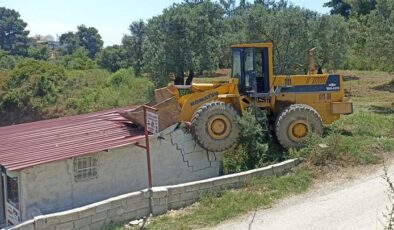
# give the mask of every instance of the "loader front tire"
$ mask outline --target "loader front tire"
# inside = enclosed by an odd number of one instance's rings
[[[194,137],[197,143],[203,148],[209,151],[220,152],[232,148],[237,142],[239,135],[238,114],[236,110],[229,104],[222,102],[216,101],[207,103],[198,109],[193,116],[192,121],[191,130]]]
[[[300,148],[306,145],[306,141],[308,136],[313,132],[321,136],[323,132],[323,125],[321,117],[317,111],[310,106],[302,104],[295,104],[288,107],[278,116],[275,129],[277,138],[280,144],[285,148]]]

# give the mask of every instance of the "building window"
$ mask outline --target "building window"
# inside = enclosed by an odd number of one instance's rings
[[[19,200],[18,179],[17,177],[13,177],[7,176],[7,202],[12,205],[16,208],[19,209]]]
[[[97,166],[98,160],[97,156],[85,156],[83,157],[78,157],[74,159],[74,178],[75,182],[77,182],[89,180],[97,178]]]

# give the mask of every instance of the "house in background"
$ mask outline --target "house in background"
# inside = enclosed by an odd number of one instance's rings
[[[60,47],[60,43],[59,39],[55,39],[52,35],[45,35],[47,36],[40,35],[36,35],[32,37],[31,36],[31,40],[36,44],[47,44],[50,48],[55,49],[59,49]]]
[[[119,115],[116,110],[108,111],[10,126],[0,128],[0,202],[0,227],[16,224],[42,214],[47,214],[62,211],[92,203],[115,196],[147,188],[147,166],[145,150],[135,145],[137,143],[143,144],[144,137],[141,130],[135,128],[133,124]],[[151,137],[151,159],[153,171],[153,182],[155,186],[174,184],[214,177],[220,174],[221,154],[209,152],[199,147],[183,125],[174,125],[161,133]]]

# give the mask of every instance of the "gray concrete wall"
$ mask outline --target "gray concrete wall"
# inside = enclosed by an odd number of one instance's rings
[[[114,222],[128,221],[145,217],[149,215],[149,202],[151,202],[153,215],[158,215],[166,213],[169,209],[177,209],[191,204],[197,201],[204,192],[241,187],[249,180],[254,177],[260,177],[284,174],[297,165],[299,161],[295,158],[281,163],[266,167],[235,174],[170,186],[153,187],[152,192],[152,199],[149,198],[149,192],[145,190],[115,197],[99,202],[82,207],[63,212],[46,215],[37,216],[34,219],[13,227],[12,230],[31,230],[54,229],[98,230],[107,224]]]
[[[74,164],[72,158],[26,169],[21,172],[21,188],[22,220],[26,220],[38,215],[56,212],[78,207],[119,195],[147,188],[147,170],[145,150],[134,145],[133,145],[98,153],[98,178],[87,181],[79,182],[74,182]],[[176,130],[174,126],[151,138],[153,181],[155,186],[183,183],[218,176],[220,171],[221,154],[207,152],[199,147],[184,127],[180,127]]]

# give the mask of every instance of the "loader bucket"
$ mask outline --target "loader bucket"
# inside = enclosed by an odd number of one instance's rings
[[[164,88],[155,90],[155,96],[154,100],[146,104],[157,109],[156,113],[158,114],[159,118],[159,132],[174,124],[179,122],[179,116],[181,112],[181,108],[175,96],[166,88]],[[144,127],[144,117],[143,106],[139,106],[133,109],[124,111],[119,113],[122,116],[136,124],[140,126]]]

